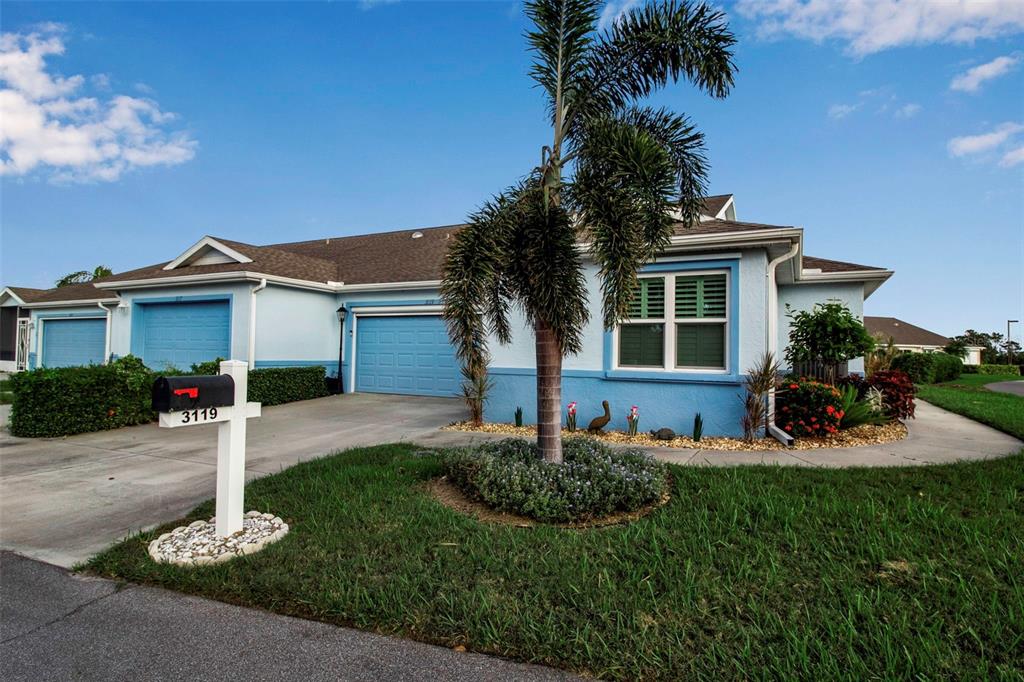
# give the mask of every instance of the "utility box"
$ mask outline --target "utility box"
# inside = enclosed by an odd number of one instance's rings
[[[152,389],[152,409],[157,412],[167,413],[214,407],[234,406],[235,382],[229,374],[209,376],[182,376],[160,377],[155,380]]]

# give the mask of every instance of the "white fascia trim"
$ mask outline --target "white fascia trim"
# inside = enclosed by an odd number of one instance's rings
[[[239,263],[249,263],[253,260],[234,249],[225,245],[212,237],[207,235],[195,243],[179,256],[163,267],[164,270],[172,270],[178,267],[203,248],[208,247],[212,248],[220,252]]]
[[[427,281],[390,282],[380,283],[372,283],[347,285],[342,283],[337,285],[335,290],[341,293],[398,290],[433,289],[439,288],[441,284],[441,280],[431,280]]]
[[[116,297],[111,298],[93,299],[71,300],[67,301],[47,302],[32,303],[26,304],[22,307],[33,309],[42,308],[75,307],[94,307],[100,304],[118,303],[120,299]]]
[[[776,229],[764,229],[723,233],[719,233],[673,236],[670,242],[671,246],[685,247],[695,245],[760,245],[782,241],[790,241],[797,240],[802,242],[803,232],[802,228],[780,228]]]
[[[854,281],[882,281],[886,280],[894,274],[894,271],[888,270],[873,270],[849,271],[826,273],[819,271],[811,271],[803,270],[797,283],[843,282]]]
[[[444,310],[444,306],[438,305],[398,306],[394,306],[380,305],[382,306],[362,307],[356,307],[351,309],[354,315],[359,316],[396,316],[419,315],[440,315]]]
[[[21,306],[25,305],[25,303],[13,290],[8,287],[6,287],[0,292],[0,296],[4,295],[8,296],[13,299]]]
[[[293,287],[333,293],[337,291],[337,287],[331,284],[245,271],[234,271],[230,272],[209,273],[197,275],[187,275],[134,280],[108,281],[94,284],[97,288],[113,290],[148,288],[159,288],[192,284],[200,284],[235,281],[251,281],[258,282],[265,280],[270,283]]]

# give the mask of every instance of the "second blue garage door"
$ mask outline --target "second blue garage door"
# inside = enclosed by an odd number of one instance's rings
[[[443,320],[437,315],[414,316],[360,317],[357,324],[356,364],[356,391],[367,392],[450,397],[459,392],[460,372],[454,349],[449,341]]]
[[[230,358],[230,308],[227,301],[212,301],[146,304],[142,306],[142,359],[148,367],[160,370],[170,366],[187,371],[192,364],[222,358]]]

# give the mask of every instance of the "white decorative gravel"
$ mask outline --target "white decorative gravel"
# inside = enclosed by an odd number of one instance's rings
[[[290,528],[281,518],[269,513],[250,511],[243,517],[243,530],[228,537],[217,537],[215,530],[215,519],[195,521],[187,526],[182,526],[162,535],[150,543],[148,549],[150,556],[157,562],[194,566],[218,563],[242,555],[254,553],[283,537]]]

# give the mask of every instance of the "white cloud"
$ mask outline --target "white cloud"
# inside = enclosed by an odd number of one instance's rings
[[[380,6],[398,3],[400,0],[360,0],[359,5],[360,9],[365,10],[373,9]]]
[[[860,107],[860,104],[832,104],[828,110],[828,116],[833,119],[838,120],[846,117],[855,111]]]
[[[3,33],[0,38],[0,175],[22,175],[48,168],[50,180],[60,182],[114,181],[131,169],[157,165],[177,165],[193,158],[197,144],[187,133],[166,131],[165,126],[176,118],[174,114],[163,112],[154,100],[114,94],[107,101],[79,94],[86,80],[82,75],[64,77],[47,70],[46,56],[64,54],[63,28],[57,25],[38,26],[33,34]],[[110,78],[100,73],[89,80],[98,91],[109,88]]]
[[[1024,32],[1024,3],[1019,0],[851,0],[844,2],[837,0],[739,0],[736,9],[740,15],[757,22],[760,35],[769,38],[789,36],[820,42],[832,39],[846,42],[848,54],[862,56],[901,46],[939,43],[970,44],[977,40]]]
[[[1003,167],[1012,167],[1024,163],[1024,145],[1022,145],[1005,153],[1000,161],[999,165]]]
[[[997,126],[990,132],[976,135],[955,137],[949,140],[947,147],[951,156],[958,157],[978,154],[994,150],[1004,144],[1018,133],[1024,130],[1024,124],[1013,122],[1006,122]]]
[[[911,118],[917,115],[921,111],[922,107],[920,104],[914,103],[909,103],[897,109],[894,114],[894,118],[904,119]]]
[[[984,82],[997,78],[1009,72],[1020,62],[1020,58],[1016,56],[1000,56],[987,63],[971,68],[966,72],[955,77],[950,84],[950,89],[955,91],[976,92]]]
[[[640,0],[608,0],[600,15],[598,23],[598,30],[605,30],[609,29],[617,23],[624,16],[634,8],[640,4]]]

